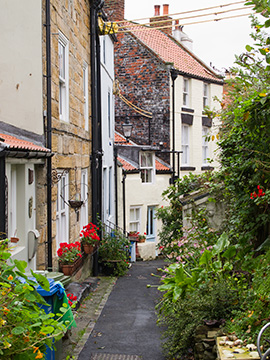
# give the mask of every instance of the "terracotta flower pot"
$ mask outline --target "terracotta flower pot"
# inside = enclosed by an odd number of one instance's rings
[[[17,243],[19,240],[19,238],[15,237],[11,237],[10,240],[12,243]]]
[[[95,250],[96,246],[95,245],[87,244],[83,244],[83,248],[85,253],[88,254],[92,254]]]
[[[68,276],[72,275],[75,270],[75,268],[74,264],[62,264],[61,266],[60,264],[61,272],[63,272],[64,275]]]

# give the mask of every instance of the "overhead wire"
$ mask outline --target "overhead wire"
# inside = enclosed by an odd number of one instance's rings
[[[118,27],[118,31],[121,31],[122,28],[126,28],[125,29],[136,26],[146,26],[148,25],[153,26],[151,25],[156,24],[163,23],[161,24],[167,23],[173,21],[181,20],[181,21],[189,19],[192,19],[200,17],[204,17],[214,15],[218,15],[230,12],[238,11],[248,9],[253,7],[251,6],[247,6],[245,7],[244,7],[232,9],[221,11],[211,13],[203,14],[188,16],[189,17],[175,18],[177,19],[172,18],[156,21],[146,23],[142,24],[135,24],[131,23],[126,25],[120,26]]]
[[[223,7],[230,6],[246,2],[246,0],[242,0],[240,1],[227,4],[223,4],[205,8],[200,9],[190,10],[182,12],[165,15],[167,16],[173,16],[185,14],[196,12],[199,12],[213,9]],[[138,19],[128,20],[129,21],[134,22],[138,21],[147,20],[150,18],[148,17],[144,18],[142,18]],[[115,21],[118,25],[127,21],[127,20],[123,20],[119,21]],[[163,17],[164,15],[157,15],[152,17],[153,19]]]
[[[119,33],[130,33],[138,31],[142,31],[157,30],[168,28],[174,28],[176,24],[172,24],[170,25],[159,27],[140,27],[139,25],[135,26],[135,28],[131,30],[119,30]],[[198,24],[210,22],[214,21],[218,21],[230,19],[235,18],[252,15],[252,13],[248,13],[246,14],[242,14],[226,17],[224,17],[216,19],[203,20],[195,22],[185,23],[181,24],[181,26],[193,25]]]

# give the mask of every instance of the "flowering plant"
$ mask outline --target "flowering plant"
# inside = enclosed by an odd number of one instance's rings
[[[142,234],[138,234],[138,239],[141,240],[145,240],[146,238],[146,233],[144,232],[143,236]]]
[[[57,254],[61,263],[64,264],[70,264],[74,263],[77,259],[78,257],[82,257],[81,250],[81,245],[79,241],[78,241],[74,243],[60,243],[60,247],[57,251]]]
[[[97,232],[99,229],[97,226],[92,223],[88,223],[90,224],[84,226],[83,229],[80,234],[81,237],[81,241],[83,244],[96,245],[100,238],[97,233]]]
[[[129,234],[129,236],[134,236],[135,237],[139,236],[139,232],[134,231],[130,231]]]

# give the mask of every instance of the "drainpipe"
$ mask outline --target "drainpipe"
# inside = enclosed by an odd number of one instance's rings
[[[117,228],[118,226],[118,188],[117,184],[118,182],[117,165],[118,150],[116,144],[114,147],[114,167],[115,171],[114,176],[115,184],[115,222]]]
[[[51,127],[51,35],[50,12],[50,0],[46,0],[46,25],[45,23],[46,31],[46,72],[47,94],[47,144],[47,148],[51,150],[52,146]],[[52,188],[51,190],[52,182],[52,160],[50,156],[47,159],[47,267],[49,271],[52,271],[52,199]]]
[[[3,154],[0,154],[0,175],[1,173],[0,180],[0,239],[2,239],[6,238],[7,234],[6,233],[6,187],[6,180],[5,161],[5,153],[1,153]]]
[[[99,39],[97,31],[98,23],[98,12],[104,4],[104,0],[92,0],[90,3],[90,30],[91,72],[91,103],[92,135],[92,148],[91,163],[92,185],[92,222],[97,225],[99,215],[100,217],[102,213],[102,194],[101,190],[102,182],[102,154],[101,131],[101,103],[100,74],[100,50]],[[93,256],[93,275],[97,277],[98,271],[98,254],[96,251]]]
[[[126,175],[126,171],[123,170],[123,175],[122,179],[123,189],[122,187],[123,193],[123,228],[125,234],[126,232],[126,190],[125,185]]]

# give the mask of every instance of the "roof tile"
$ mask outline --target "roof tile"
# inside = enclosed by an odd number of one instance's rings
[[[137,29],[131,33],[136,37],[154,52],[165,62],[169,62],[174,63],[174,67],[178,70],[192,76],[200,77],[206,79],[214,81],[218,81],[222,83],[222,79],[213,71],[209,68],[199,59],[193,54],[186,49],[176,40],[157,29],[139,25],[134,23],[134,27],[129,28],[131,31]],[[129,27],[132,23],[128,23]]]
[[[42,152],[50,152],[50,149],[44,148],[46,147],[39,146],[29,141],[20,139],[14,136],[9,135],[0,133],[0,141],[4,142],[8,147],[9,149],[14,150],[24,150]]]

